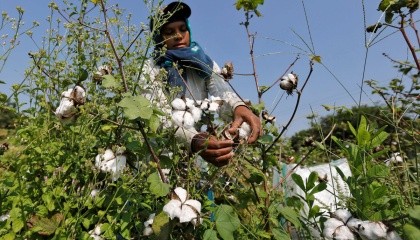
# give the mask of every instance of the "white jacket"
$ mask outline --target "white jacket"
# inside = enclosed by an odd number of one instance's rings
[[[221,106],[219,113],[221,118],[232,120],[233,110],[238,106],[245,104],[237,95],[230,86],[223,78],[220,74],[221,70],[217,63],[213,62],[213,73],[209,80],[205,81],[197,74],[197,70],[191,69],[186,69],[187,78],[186,84],[187,82],[186,98],[197,100],[203,100],[210,96],[219,97],[229,104]],[[155,104],[170,117],[171,111],[171,106],[164,91],[166,75],[165,71],[161,71],[160,67],[155,65],[153,60],[147,60],[143,68],[143,72],[139,83],[142,94],[154,104]],[[189,149],[190,147],[192,138],[197,134],[199,129],[189,129],[179,128],[176,133],[176,137],[181,140]],[[171,119],[161,119],[167,124],[163,124],[166,127],[170,126]]]

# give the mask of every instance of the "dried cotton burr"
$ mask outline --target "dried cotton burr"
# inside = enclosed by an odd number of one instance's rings
[[[298,81],[298,79],[297,75],[292,72],[288,74],[283,76],[281,79],[280,84],[280,88],[286,91],[288,95],[292,94],[294,89],[296,89]]]
[[[104,75],[108,75],[111,74],[112,70],[112,67],[107,65],[101,65],[103,66],[99,66],[97,71],[93,74],[93,80],[97,82],[101,82],[103,78]]]

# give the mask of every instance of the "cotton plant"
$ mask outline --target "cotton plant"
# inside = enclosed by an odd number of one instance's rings
[[[150,214],[148,220],[144,222],[144,227],[145,227],[143,231],[143,236],[149,236],[153,234],[152,224],[153,224],[155,216],[155,213],[151,213],[153,214]]]
[[[102,154],[98,154],[95,159],[95,167],[104,172],[106,172],[111,173],[112,177],[112,180],[115,181],[119,178],[122,172],[126,166],[126,156],[118,152],[115,155],[114,152],[110,149],[106,149],[106,151]]]
[[[364,240],[401,240],[401,238],[395,231],[391,231],[383,222],[363,221],[357,218],[353,217],[351,213],[346,209],[338,209],[332,213],[330,218],[324,223],[323,236],[327,239],[358,239],[357,236]]]
[[[64,123],[69,123],[74,120],[77,113],[77,106],[82,105],[85,103],[86,99],[86,95],[85,91],[82,87],[78,86],[73,87],[75,88],[71,88],[65,91],[61,94],[61,99],[60,104],[57,108],[55,112],[55,114],[59,119],[61,121]]]
[[[191,222],[195,227],[203,221],[200,217],[201,209],[201,204],[199,201],[192,199],[187,199],[188,195],[186,190],[180,187],[176,187],[172,195],[172,199],[163,207],[163,210],[169,217],[172,221],[176,217],[180,223],[186,223]]]

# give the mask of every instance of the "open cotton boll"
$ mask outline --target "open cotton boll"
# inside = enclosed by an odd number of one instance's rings
[[[6,221],[6,220],[10,218],[10,214],[3,214],[5,215],[1,215],[0,218],[0,222]]]
[[[355,232],[358,232],[360,226],[363,222],[362,220],[355,218],[350,218],[347,222],[347,226],[352,230]]]
[[[187,191],[181,187],[178,187],[174,189],[174,191],[176,195],[181,202],[185,202],[187,198]]]
[[[174,110],[176,111],[172,111],[172,116],[171,116],[173,121],[177,126],[181,127],[183,126],[184,114],[187,112],[179,110]]]
[[[193,99],[187,98],[186,97],[185,103],[187,108],[190,109],[195,108],[195,101]]]
[[[201,203],[196,200],[188,200],[182,205],[181,209],[181,213],[179,219],[180,219],[180,223],[187,222],[189,222],[195,219],[196,221],[199,217],[198,213],[201,211]]]
[[[347,222],[352,216],[352,214],[346,209],[337,209],[333,214],[332,212],[332,217],[333,217],[343,222],[343,223],[347,223]]]
[[[402,240],[402,239],[398,234],[398,233],[394,231],[391,231],[387,233],[386,240]]]
[[[358,233],[361,238],[364,239],[374,240],[385,239],[387,235],[387,231],[388,227],[381,222],[380,222],[363,221],[360,225],[359,230],[358,228]]]
[[[181,209],[182,203],[180,200],[176,199],[171,199],[163,208],[163,212],[164,212],[171,218],[169,219],[174,219],[175,217],[179,218],[181,214]]]
[[[334,240],[352,240],[357,239],[355,235],[347,226],[344,225],[337,228],[334,233]]]
[[[72,92],[72,96],[74,100],[75,100],[77,104],[83,104],[85,103],[85,99],[86,95],[85,90],[81,87],[76,85]]]
[[[189,129],[194,128],[195,122],[193,115],[189,112],[185,112],[183,120],[183,126],[187,129]]]
[[[194,107],[194,108],[190,110],[192,111],[190,111],[195,122],[199,122],[201,119],[202,114],[202,110],[200,108]]]
[[[208,109],[208,111],[212,112],[216,112],[218,110],[219,106],[219,104],[215,102],[210,102]]]
[[[77,110],[72,100],[68,98],[62,98],[60,102],[60,104],[57,108],[55,112],[55,115],[60,119],[65,119],[73,117],[77,112]]]
[[[210,102],[209,99],[207,99],[207,98],[203,100],[200,105],[200,108],[204,111],[208,110]]]
[[[182,111],[186,110],[186,103],[184,102],[185,101],[179,98],[175,98],[177,99],[174,99],[171,103],[172,108],[175,110],[182,110]]]
[[[95,159],[95,166],[104,172],[108,172],[112,173],[112,177],[113,181],[116,181],[119,177],[126,165],[126,157],[123,155],[119,155],[115,156],[111,149],[107,149],[103,155],[102,154],[98,154]]]
[[[245,139],[249,137],[251,133],[251,129],[250,125],[246,122],[244,122],[241,125],[240,129],[239,127],[239,138],[241,139]]]
[[[330,239],[334,239],[335,233],[337,228],[338,228],[341,226],[345,226],[343,222],[334,218],[329,218],[324,224],[323,235],[325,238]]]

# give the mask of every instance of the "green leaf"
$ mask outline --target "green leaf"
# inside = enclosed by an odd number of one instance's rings
[[[325,182],[321,182],[312,189],[309,195],[313,195],[326,189],[327,188],[327,184]]]
[[[310,59],[313,61],[320,63],[321,63],[321,56],[317,55],[310,55]]]
[[[147,177],[147,182],[150,183],[150,191],[155,195],[158,197],[160,197],[164,196],[168,194],[170,190],[170,185],[163,182],[161,180],[158,173],[156,172],[151,174],[150,174],[148,178]]]
[[[357,142],[359,146],[363,148],[369,145],[371,140],[371,136],[368,130],[368,127],[366,118],[363,116],[361,116],[361,118],[358,129],[356,139],[357,137]]]
[[[216,209],[215,216],[216,228],[220,236],[225,240],[234,240],[233,232],[237,230],[238,229],[240,225],[240,221],[235,211],[232,206],[226,205],[221,205]]]
[[[86,69],[80,69],[78,73],[78,78],[79,82],[86,80],[88,77],[88,73]]]
[[[109,75],[104,75],[103,77],[102,86],[106,88],[118,88],[120,85],[119,84],[113,76],[108,74]]]
[[[388,167],[384,165],[373,165],[367,172],[368,176],[373,177],[387,177],[389,175],[390,171]]]
[[[291,239],[289,235],[282,229],[273,228],[272,231],[274,239],[279,240],[289,240]]]
[[[405,224],[403,227],[403,231],[405,236],[408,237],[405,239],[410,240],[416,240],[420,239],[420,229],[417,227],[410,224]]]
[[[203,240],[218,240],[217,233],[215,230],[211,229],[207,229],[204,233],[203,238]]]
[[[416,205],[416,206],[413,207],[415,208],[409,209],[408,213],[410,217],[418,227],[420,224],[420,205]]]
[[[280,207],[279,212],[283,217],[291,223],[297,228],[299,228],[301,227],[301,223],[299,220],[299,213],[294,210],[293,208],[289,207]]]
[[[127,96],[122,99],[118,105],[118,106],[123,107],[124,111],[124,113],[128,119],[133,120],[139,118],[145,119],[146,120],[151,118],[153,111],[150,102],[145,97],[138,95],[140,96]]]
[[[24,222],[23,222],[22,218],[14,218],[12,221],[12,229],[14,233],[18,233],[24,226]]]
[[[264,144],[271,144],[273,142],[273,138],[272,136],[267,134],[268,135],[265,135],[261,136],[258,140],[259,143]]]
[[[157,214],[154,219],[153,221],[152,228],[154,233],[157,237],[157,239],[168,239],[170,234],[172,230],[172,225],[170,224],[170,220],[166,213],[162,212],[158,214]]]
[[[318,178],[318,173],[314,171],[312,172],[311,172],[307,180],[306,181],[306,190],[308,191],[314,187],[316,182],[317,182]]]
[[[303,180],[301,176],[295,173],[294,172],[291,176],[291,177],[296,184],[305,192],[306,192],[305,190],[305,186]]]

